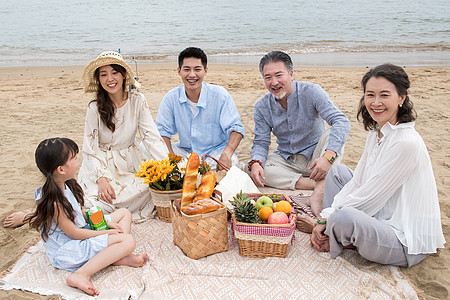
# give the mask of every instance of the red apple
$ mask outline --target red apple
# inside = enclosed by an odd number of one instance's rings
[[[285,224],[289,223],[289,219],[285,213],[283,212],[275,212],[271,214],[268,219],[268,224]]]

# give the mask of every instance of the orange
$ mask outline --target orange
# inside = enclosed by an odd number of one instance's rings
[[[280,212],[284,212],[285,214],[289,216],[291,212],[291,208],[292,208],[289,202],[285,200],[282,200],[277,203],[275,207],[275,211]]]
[[[272,208],[268,206],[264,206],[259,210],[258,215],[262,221],[267,222],[267,221],[269,217],[273,212],[273,210]]]

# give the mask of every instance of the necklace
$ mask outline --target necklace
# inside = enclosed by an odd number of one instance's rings
[[[383,137],[379,137],[377,134],[377,144],[380,145],[382,143],[384,135]]]

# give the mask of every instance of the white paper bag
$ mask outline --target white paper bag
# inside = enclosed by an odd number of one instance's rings
[[[230,209],[234,209],[232,205],[229,201],[237,194],[242,190],[243,193],[259,193],[259,190],[253,182],[249,175],[237,167],[233,165],[227,172],[226,176],[219,182],[215,189],[221,192],[222,194],[223,203]]]

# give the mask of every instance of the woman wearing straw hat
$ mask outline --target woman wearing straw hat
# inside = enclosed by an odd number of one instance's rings
[[[132,212],[134,221],[143,220],[153,216],[153,205],[148,187],[142,183],[141,179],[134,176],[143,160],[152,158],[158,160],[166,158],[168,154],[168,150],[156,127],[144,95],[127,87],[135,84],[132,70],[119,53],[114,51],[108,51],[102,53],[85,67],[82,77],[83,84],[86,92],[96,93],[96,98],[89,103],[86,116],[83,146],[83,160],[78,180],[85,193],[85,202],[87,207],[98,205],[108,214],[121,207],[127,208]],[[145,157],[136,139],[137,130],[139,133],[144,147],[151,157]]]

